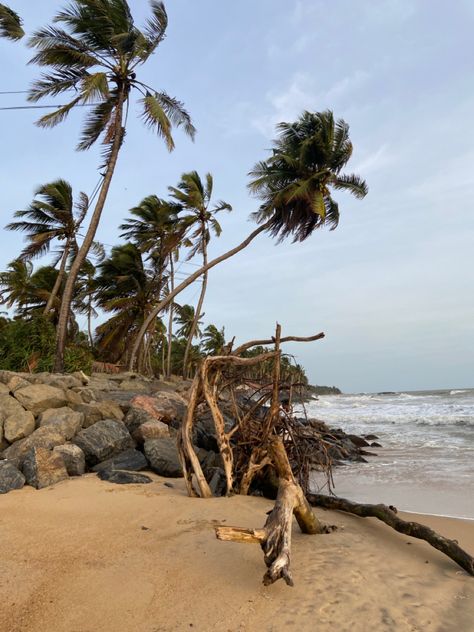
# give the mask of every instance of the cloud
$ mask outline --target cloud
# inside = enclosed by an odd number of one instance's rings
[[[318,90],[313,79],[308,73],[298,72],[293,76],[289,84],[284,90],[277,93],[271,92],[267,94],[267,101],[270,105],[269,112],[253,118],[251,122],[252,126],[265,136],[271,136],[277,123],[294,119],[304,110],[322,110],[337,105],[337,102],[361,89],[369,79],[370,74],[362,70],[358,70],[335,82],[324,91]]]

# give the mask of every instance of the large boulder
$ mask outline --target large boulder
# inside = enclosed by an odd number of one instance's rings
[[[147,440],[170,436],[170,432],[168,426],[162,422],[157,420],[150,420],[143,423],[132,433],[132,437],[134,438],[137,443],[142,444]]]
[[[81,380],[76,377],[72,375],[53,374],[48,376],[48,377],[42,382],[51,386],[59,388],[63,390],[70,389],[76,387],[82,387],[83,384]]]
[[[162,476],[175,478],[183,476],[182,468],[179,459],[176,443],[173,439],[164,437],[159,439],[152,439],[145,442],[144,447],[144,452],[150,466],[153,471]]]
[[[124,470],[115,470],[105,469],[107,470],[102,470],[98,473],[98,477],[102,480],[117,484],[147,484],[152,482],[152,479],[146,475]]]
[[[14,394],[15,392],[21,388],[22,388],[26,387],[30,385],[30,382],[18,375],[14,375],[8,383],[7,386],[10,392]]]
[[[103,401],[99,401],[95,403],[95,407],[99,410],[102,415],[102,419],[115,419],[121,422],[124,418],[124,414],[122,410],[119,405],[115,401],[111,400],[105,400]]]
[[[68,407],[48,409],[39,415],[38,422],[40,427],[49,426],[55,428],[64,435],[65,439],[68,440],[75,436],[81,429],[84,419],[84,414],[80,412],[75,411]]]
[[[167,424],[175,422],[180,423],[187,409],[187,402],[183,397],[172,391],[157,392],[153,397],[145,395],[138,395],[133,398],[130,403],[130,409],[126,416],[125,423],[131,428],[132,432],[140,425],[146,421],[153,420],[157,420]]]
[[[3,395],[7,394],[7,396],[10,392],[10,389],[4,384],[0,382],[0,395],[5,394]]]
[[[123,423],[115,420],[101,420],[92,426],[79,432],[73,440],[73,443],[79,446],[85,454],[86,462],[89,466],[93,466],[102,461],[118,454],[129,448],[133,448],[135,444],[127,429]]]
[[[8,393],[0,393],[0,419],[4,421],[7,418],[15,414],[21,413],[25,410],[21,404],[13,397]]]
[[[83,428],[87,428],[99,421],[103,418],[101,410],[97,407],[96,403],[83,403],[79,404],[73,404],[71,407],[76,411],[84,415],[82,424]]]
[[[82,450],[77,446],[73,444],[65,444],[54,447],[53,452],[60,454],[63,459],[67,472],[69,476],[82,476],[85,472],[85,456]]]
[[[11,463],[8,461],[0,461],[0,494],[3,494],[13,490],[22,488],[25,483],[25,478],[21,472]]]
[[[9,460],[17,467],[21,468],[25,457],[28,451],[33,447],[44,448],[50,450],[57,445],[65,444],[65,436],[56,427],[45,426],[37,429],[30,435],[24,439],[17,441],[2,452],[2,457]]]
[[[50,408],[59,408],[65,406],[67,402],[66,396],[63,390],[51,386],[40,384],[34,384],[20,389],[15,392],[15,397],[23,407],[30,411],[36,416]]]
[[[5,439],[10,443],[17,441],[31,435],[35,429],[35,419],[33,413],[23,410],[10,416],[4,421],[3,427]]]
[[[44,448],[31,448],[25,457],[23,464],[23,471],[27,483],[37,489],[40,489],[54,484],[60,481],[68,478],[67,470],[61,454]]]
[[[118,470],[139,471],[148,467],[148,463],[143,453],[135,449],[131,448],[123,452],[92,467],[92,471],[98,472],[106,469],[113,470]]]

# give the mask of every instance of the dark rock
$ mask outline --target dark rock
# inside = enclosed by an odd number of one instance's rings
[[[223,469],[219,467],[213,467],[215,468],[209,469],[207,473],[211,475],[209,479],[209,486],[214,496],[221,496],[225,494],[227,487],[227,483],[225,473]]]
[[[54,484],[69,477],[67,471],[63,458],[58,452],[54,452],[44,448],[31,448],[24,459],[23,466],[23,471],[27,483],[37,489],[40,489]]]
[[[118,484],[144,484],[151,483],[152,479],[148,476],[134,472],[122,470],[117,470],[105,469],[98,472],[98,477],[103,480]]]
[[[125,451],[92,467],[92,471],[97,472],[108,469],[132,471],[139,471],[148,467],[148,462],[144,455],[139,451],[133,448]]]
[[[349,434],[351,435],[347,435],[354,445],[358,447],[368,447],[369,445],[368,441],[367,441],[363,438],[356,435]]]
[[[79,446],[83,451],[85,455],[87,465],[92,466],[114,456],[127,449],[135,447],[135,443],[123,423],[113,420],[100,420],[92,426],[81,431],[74,437],[73,443]]]
[[[382,445],[376,442],[372,442],[370,445],[370,447],[383,447]]]
[[[173,439],[164,437],[159,439],[152,439],[145,442],[144,447],[145,455],[152,470],[162,476],[175,478],[183,476],[182,468],[179,459],[176,443]]]
[[[368,441],[378,440],[380,438],[377,435],[373,434],[367,434],[369,435],[364,435],[364,438]]]
[[[21,472],[9,461],[0,461],[0,495],[16,489],[21,489],[25,483],[25,478]]]

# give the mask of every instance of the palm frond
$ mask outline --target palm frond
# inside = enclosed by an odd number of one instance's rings
[[[81,101],[81,97],[77,97],[67,104],[60,107],[55,111],[45,115],[39,119],[36,123],[39,127],[51,128],[57,125],[67,118],[70,111]]]
[[[25,35],[22,27],[22,21],[18,14],[8,7],[0,3],[0,36],[4,37],[11,40],[16,41],[20,39]]]

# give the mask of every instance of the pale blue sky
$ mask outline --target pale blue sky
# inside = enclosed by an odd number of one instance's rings
[[[149,83],[183,100],[199,130],[194,145],[178,131],[173,155],[135,117],[131,107],[128,131],[98,237],[107,243],[116,243],[117,227],[131,207],[147,194],[165,195],[168,185],[174,185],[183,171],[213,172],[216,196],[232,203],[235,212],[222,218],[224,233],[211,247],[216,255],[240,241],[254,227],[246,219],[258,204],[246,193],[247,173],[256,161],[264,158],[273,138],[275,122],[295,119],[302,110],[331,109],[350,124],[355,151],[348,169],[366,177],[370,192],[363,202],[337,194],[343,217],[335,232],[320,231],[302,244],[276,244],[262,235],[245,251],[211,272],[204,321],[226,326],[226,334],[240,340],[272,334],[277,318],[286,334],[307,335],[323,330],[327,339],[308,345],[289,345],[314,382],[339,385],[346,392],[474,386],[474,272],[472,203],[474,190],[474,131],[471,123],[474,106],[473,61],[474,3],[470,0],[321,0],[242,0],[238,3],[206,0],[172,0],[166,3],[169,19],[168,37],[142,75]],[[74,151],[82,114],[73,114],[66,123],[52,131],[34,127],[35,111],[0,112],[2,147],[1,225],[10,220],[14,210],[27,206],[37,185],[63,176],[79,191],[91,192],[97,180],[98,150],[80,154]],[[32,53],[23,45],[0,41],[0,91],[26,89],[39,70],[25,65]],[[28,31],[46,23],[63,2],[59,0],[9,0],[9,4],[23,16]],[[2,231],[0,269],[19,253],[22,237]],[[129,2],[139,23],[148,12],[146,0]],[[23,104],[22,95],[0,96],[0,106]],[[196,299],[199,286],[194,286],[182,300]]]

